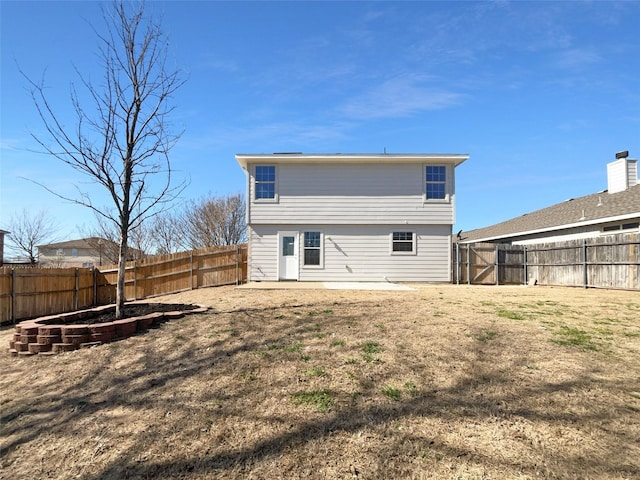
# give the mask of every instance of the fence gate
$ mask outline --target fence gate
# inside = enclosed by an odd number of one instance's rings
[[[474,244],[456,244],[454,251],[453,279],[455,283],[464,283],[480,285],[513,284],[521,284],[525,282],[524,261],[524,248],[519,246],[485,243],[478,243]]]
[[[474,245],[468,245],[467,254],[467,283],[471,283],[475,285],[496,285],[496,246],[492,244],[478,243]]]

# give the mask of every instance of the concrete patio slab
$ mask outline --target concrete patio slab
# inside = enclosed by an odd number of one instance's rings
[[[307,282],[285,281],[277,282],[270,281],[266,282],[251,282],[236,287],[242,289],[280,290],[287,289],[320,289],[343,290],[366,290],[409,291],[416,289],[407,285],[385,282]]]
[[[406,285],[387,282],[322,282],[325,289],[348,290],[387,290],[410,291],[415,289]]]

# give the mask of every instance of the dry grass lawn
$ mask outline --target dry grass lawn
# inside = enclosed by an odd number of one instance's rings
[[[123,341],[52,357],[15,358],[0,354],[0,478],[13,479],[245,479],[383,479],[392,478],[521,479],[548,478],[623,479],[640,478],[640,298],[639,293],[540,287],[476,287],[444,285],[418,287],[413,291],[258,290],[228,288],[204,289],[161,298],[173,302],[196,302],[212,306],[210,313],[187,316]],[[7,347],[12,329],[0,330],[0,343]]]

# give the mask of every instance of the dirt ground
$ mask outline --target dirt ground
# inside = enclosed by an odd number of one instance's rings
[[[477,287],[446,285],[415,286],[413,291],[290,290],[254,290],[229,287],[202,289],[152,300],[211,305],[211,311],[166,322],[144,334],[109,344],[50,357],[15,358],[0,353],[0,479],[277,479],[427,479],[640,479],[640,294],[631,292],[537,287]],[[0,344],[7,346],[13,329],[0,330]]]

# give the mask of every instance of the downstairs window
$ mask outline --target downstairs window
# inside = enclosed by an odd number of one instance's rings
[[[392,239],[391,250],[392,254],[415,254],[415,236],[414,232],[400,231],[392,232]]]
[[[303,261],[305,266],[321,266],[321,232],[304,232],[304,256]]]

